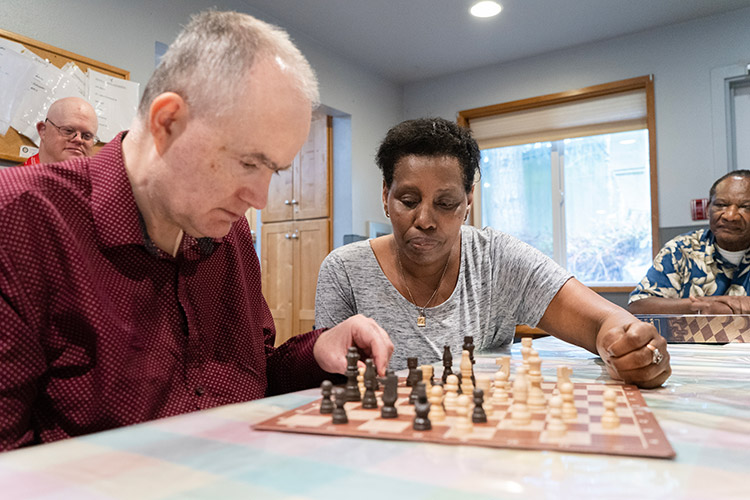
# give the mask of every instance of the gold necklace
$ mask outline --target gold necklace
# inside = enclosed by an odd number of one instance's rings
[[[417,327],[426,327],[426,309],[435,297],[441,285],[447,270],[450,260],[450,253],[438,284],[431,296],[425,305],[420,307],[414,299],[406,281],[404,275],[400,259],[400,253],[394,241],[394,246],[396,246],[396,253],[400,276],[412,303],[416,306],[420,314],[417,319]]]

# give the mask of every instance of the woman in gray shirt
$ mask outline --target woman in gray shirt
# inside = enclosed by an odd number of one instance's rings
[[[316,327],[331,327],[358,313],[372,318],[388,332],[395,347],[390,367],[404,369],[407,357],[417,356],[421,363],[434,363],[441,359],[444,345],[460,346],[464,336],[473,335],[477,351],[502,349],[512,342],[516,324],[537,325],[555,336],[601,355],[612,377],[645,387],[659,386],[671,375],[666,343],[653,326],[641,322],[627,312],[588,289],[545,255],[519,240],[491,228],[479,229],[463,224],[471,207],[475,174],[479,171],[479,148],[468,131],[447,120],[428,118],[403,122],[390,130],[379,149],[376,160],[383,173],[383,207],[393,226],[393,234],[340,247],[327,256],[319,273],[316,298]]]

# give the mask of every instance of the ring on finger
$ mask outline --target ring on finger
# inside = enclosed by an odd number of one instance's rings
[[[648,349],[652,351],[652,364],[660,364],[664,357],[664,356],[658,348],[654,346],[650,343],[649,342],[646,346]]]

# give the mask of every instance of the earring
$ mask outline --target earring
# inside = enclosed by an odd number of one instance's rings
[[[467,211],[464,218],[464,222],[466,222],[468,220],[469,212]]]
[[[388,210],[386,208],[385,212],[385,216],[388,218],[390,218],[390,215]]]

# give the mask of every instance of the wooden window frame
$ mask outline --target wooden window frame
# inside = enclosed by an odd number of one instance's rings
[[[656,140],[655,117],[655,106],[653,80],[653,75],[638,77],[567,91],[498,104],[459,111],[457,115],[457,124],[469,128],[472,119],[480,118],[521,111],[584,100],[628,91],[639,90],[645,91],[647,112],[647,126],[649,141],[649,166],[651,193],[652,257],[660,250],[659,235],[659,219]],[[632,287],[620,286],[592,286],[591,289],[597,292],[632,292]]]

